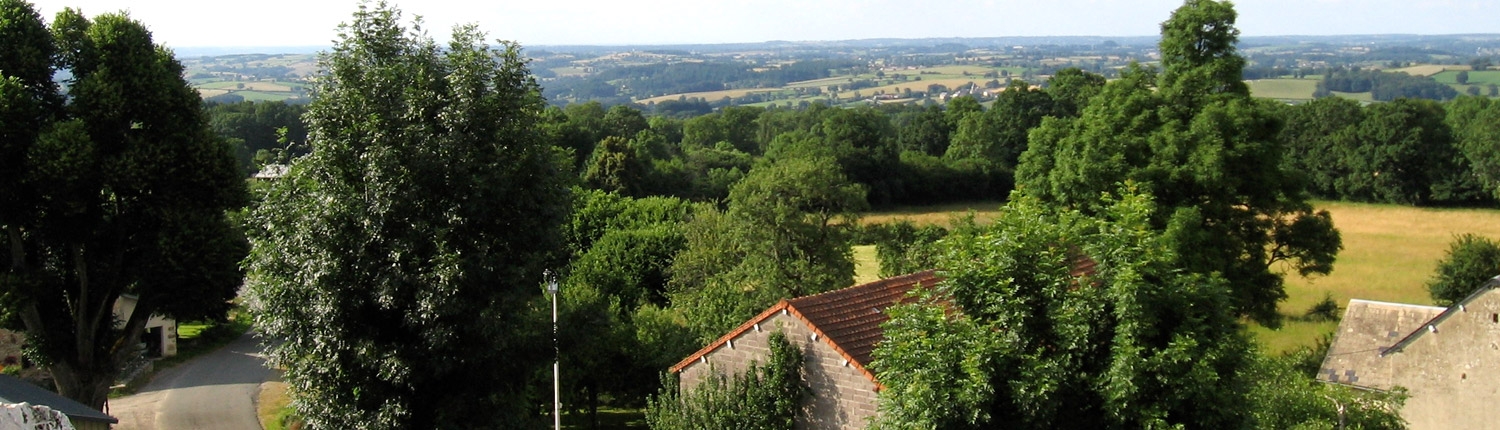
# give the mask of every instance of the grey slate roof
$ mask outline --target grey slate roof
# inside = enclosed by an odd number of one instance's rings
[[[1392,370],[1381,354],[1446,310],[1441,307],[1371,301],[1352,299],[1349,303],[1318,375],[1319,380],[1385,390],[1392,388]]]
[[[85,405],[9,375],[0,375],[0,402],[7,403],[27,403],[35,405],[44,405],[61,412],[74,422],[83,421],[102,422],[112,424],[118,423],[117,419]]]

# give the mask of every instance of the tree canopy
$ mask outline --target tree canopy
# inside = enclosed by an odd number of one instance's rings
[[[1286,262],[1301,275],[1328,273],[1342,244],[1327,212],[1313,212],[1300,177],[1282,168],[1283,149],[1278,134],[1282,124],[1268,103],[1250,98],[1238,72],[1245,62],[1235,51],[1235,12],[1225,1],[1189,0],[1162,25],[1162,72],[1136,66],[1106,85],[1078,119],[1048,118],[1030,134],[1030,146],[1017,170],[1017,188],[1050,204],[1098,214],[1104,207],[1100,196],[1131,180],[1156,199],[1157,207],[1150,220],[1153,228],[1165,232],[1184,259],[1185,268],[1204,274],[1219,273],[1229,281],[1238,313],[1275,325],[1277,303],[1285,297],[1282,277],[1273,271],[1278,262]]]
[[[492,48],[474,26],[456,26],[448,46],[439,46],[416,26],[404,27],[399,10],[383,3],[361,6],[332,49],[320,58],[321,74],[307,117],[311,153],[295,162],[254,213],[249,286],[257,325],[269,336],[285,341],[270,345],[271,362],[286,368],[285,378],[297,394],[292,403],[313,428],[398,428],[523,427],[537,416],[529,380],[553,354],[541,326],[546,320],[540,286],[544,266],[562,249],[562,225],[569,211],[567,160],[550,146],[538,124],[544,104],[516,44],[505,42]]]
[[[1239,375],[1252,358],[1251,346],[1231,311],[1229,283],[1220,276],[1178,271],[1180,257],[1169,238],[1151,228],[1149,219],[1155,211],[1149,196],[1126,189],[1122,196],[1108,198],[1102,214],[1096,218],[1075,210],[1056,213],[1036,199],[1016,195],[993,226],[946,239],[940,262],[946,280],[927,292],[919,303],[892,307],[884,341],[875,349],[873,366],[882,382],[880,428],[990,428],[1001,424],[1023,428],[1141,428],[1145,427],[1234,428],[1244,422],[1246,381]]]
[[[7,232],[0,253],[8,260],[0,285],[10,299],[6,308],[21,321],[40,360],[50,369],[60,394],[96,408],[102,407],[122,365],[137,357],[136,343],[153,313],[186,320],[224,317],[242,279],[237,263],[247,250],[241,233],[225,214],[246,204],[245,186],[228,147],[209,131],[198,94],[182,79],[182,68],[170,50],[155,44],[146,26],[122,13],[106,13],[89,19],[76,9],[60,11],[48,32],[31,6],[23,1],[0,0],[0,33],[7,37],[0,61],[0,183],[0,225]],[[113,315],[116,300],[129,294],[137,300],[132,315]],[[70,73],[66,100],[51,79],[58,69]]]

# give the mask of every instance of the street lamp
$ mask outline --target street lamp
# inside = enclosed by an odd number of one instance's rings
[[[555,430],[561,430],[561,424],[560,381],[559,373],[560,365],[560,350],[558,344],[557,311],[557,297],[559,290],[559,286],[555,275],[549,270],[544,270],[544,277],[547,283],[547,289],[552,301],[552,318],[554,349],[554,422]]]

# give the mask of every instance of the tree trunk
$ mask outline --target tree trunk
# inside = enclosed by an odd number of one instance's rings
[[[589,414],[591,426],[590,428],[595,429],[599,429],[599,423],[597,414],[599,403],[599,381],[596,379],[590,383],[588,388],[589,394]]]
[[[102,411],[114,380],[114,372],[106,372],[93,369],[75,369],[72,365],[58,364],[51,367],[55,385],[59,394],[84,404],[96,410]]]

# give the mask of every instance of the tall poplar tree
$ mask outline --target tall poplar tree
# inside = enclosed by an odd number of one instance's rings
[[[0,98],[0,224],[6,232],[0,252],[9,263],[0,279],[0,290],[9,297],[5,308],[22,323],[40,362],[50,369],[60,394],[100,409],[124,364],[138,356],[136,346],[150,316],[158,314],[184,319],[222,318],[242,279],[237,263],[247,251],[237,228],[226,217],[226,211],[245,204],[244,184],[229,148],[209,131],[198,94],[182,78],[183,69],[170,50],[154,44],[146,26],[120,13],[98,15],[91,20],[72,8],[59,13],[48,32],[29,3],[0,0]],[[138,299],[132,315],[115,315],[115,300],[128,293]],[[66,100],[51,79],[58,68],[70,73]]]
[[[516,44],[487,45],[475,26],[456,27],[449,45],[440,47],[416,25],[404,27],[399,11],[383,2],[361,6],[350,23],[342,25],[336,46],[322,57],[307,120],[311,153],[293,164],[253,215],[252,252],[247,262],[253,308],[258,326],[270,337],[283,340],[270,346],[271,362],[285,367],[295,406],[312,428],[519,428],[537,418],[528,381],[552,356],[540,286],[547,257],[561,249],[561,225],[568,219],[567,159],[546,142],[539,128],[544,102]]]

